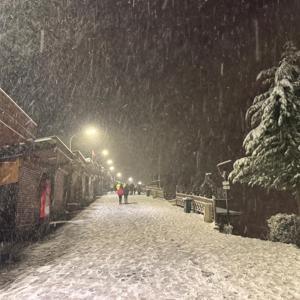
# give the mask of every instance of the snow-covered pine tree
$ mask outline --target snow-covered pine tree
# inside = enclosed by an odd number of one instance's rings
[[[234,168],[230,175],[230,180],[234,183],[236,182],[245,183],[251,186],[260,186],[266,188],[274,188],[278,190],[285,190],[292,191],[297,198],[298,212],[300,215],[300,51],[298,51],[292,42],[288,42],[285,46],[279,66],[260,72],[257,78],[267,87],[265,92],[255,97],[253,103],[246,113],[246,121],[249,122],[252,129],[245,138],[243,145],[246,151],[246,157],[237,160],[234,164]]]

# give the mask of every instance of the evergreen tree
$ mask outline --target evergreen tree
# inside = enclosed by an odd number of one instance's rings
[[[230,175],[230,179],[234,182],[246,183],[251,186],[260,186],[266,188],[274,188],[280,190],[292,191],[297,198],[298,210],[300,215],[300,50],[299,52],[291,41],[285,45],[283,54],[279,66],[260,72],[257,79],[267,86],[267,90],[263,93],[255,97],[253,103],[246,113],[246,121],[250,122],[251,130],[246,137],[243,144],[247,156],[236,161],[233,170]]]

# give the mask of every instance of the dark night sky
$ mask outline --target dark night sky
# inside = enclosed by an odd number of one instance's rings
[[[174,173],[181,182],[184,173],[188,179],[197,173],[202,174],[208,171],[215,172],[215,164],[219,161],[240,156],[242,140],[246,130],[244,120],[245,112],[258,90],[255,80],[258,71],[272,65],[280,58],[281,48],[286,41],[292,39],[299,47],[300,33],[299,1],[194,0],[130,0],[126,1],[106,0],[101,1],[91,0],[80,1],[72,0],[2,0],[0,6],[0,86],[10,94],[40,125],[40,135],[57,134],[66,140],[87,123],[95,123],[106,135],[98,147],[108,146],[121,169],[136,177],[145,179],[158,172],[158,157],[161,156],[161,174]]]

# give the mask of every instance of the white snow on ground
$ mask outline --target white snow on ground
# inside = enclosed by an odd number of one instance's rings
[[[73,222],[62,227],[48,239],[30,246],[24,250],[22,261],[9,270],[0,270],[1,281],[11,278],[11,282],[0,288],[0,299],[157,299],[300,299],[300,250],[290,245],[221,234],[214,230],[212,224],[203,223],[202,215],[194,214],[184,214],[181,208],[175,207],[166,201],[139,196],[130,197],[131,204],[119,206],[116,196],[110,195],[99,199],[77,216]]]

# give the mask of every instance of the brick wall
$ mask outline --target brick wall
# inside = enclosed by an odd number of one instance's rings
[[[36,165],[32,163],[27,161],[23,161],[20,171],[19,190],[16,208],[16,228],[20,231],[29,229],[39,221],[40,198],[39,191],[39,186],[41,177],[43,173],[43,169]]]
[[[52,207],[51,205],[52,212],[49,213],[56,215],[60,215],[64,213],[66,204],[64,200],[64,184],[65,174],[62,169],[57,169],[55,173],[52,198]]]
[[[15,218],[16,204],[18,189],[18,185],[19,184],[16,183],[12,184],[4,185],[0,186],[0,243],[5,240],[9,240],[13,233],[15,228]]]
[[[82,197],[81,201],[85,201],[84,200],[86,196],[86,192],[87,194],[86,189],[86,176],[84,175],[82,175],[82,180],[81,178],[82,182]]]
[[[77,203],[79,204],[82,198],[82,190],[83,192],[82,185],[82,178],[81,174],[77,171],[73,171],[72,175],[71,186],[71,196],[68,200],[68,202],[73,203]]]

